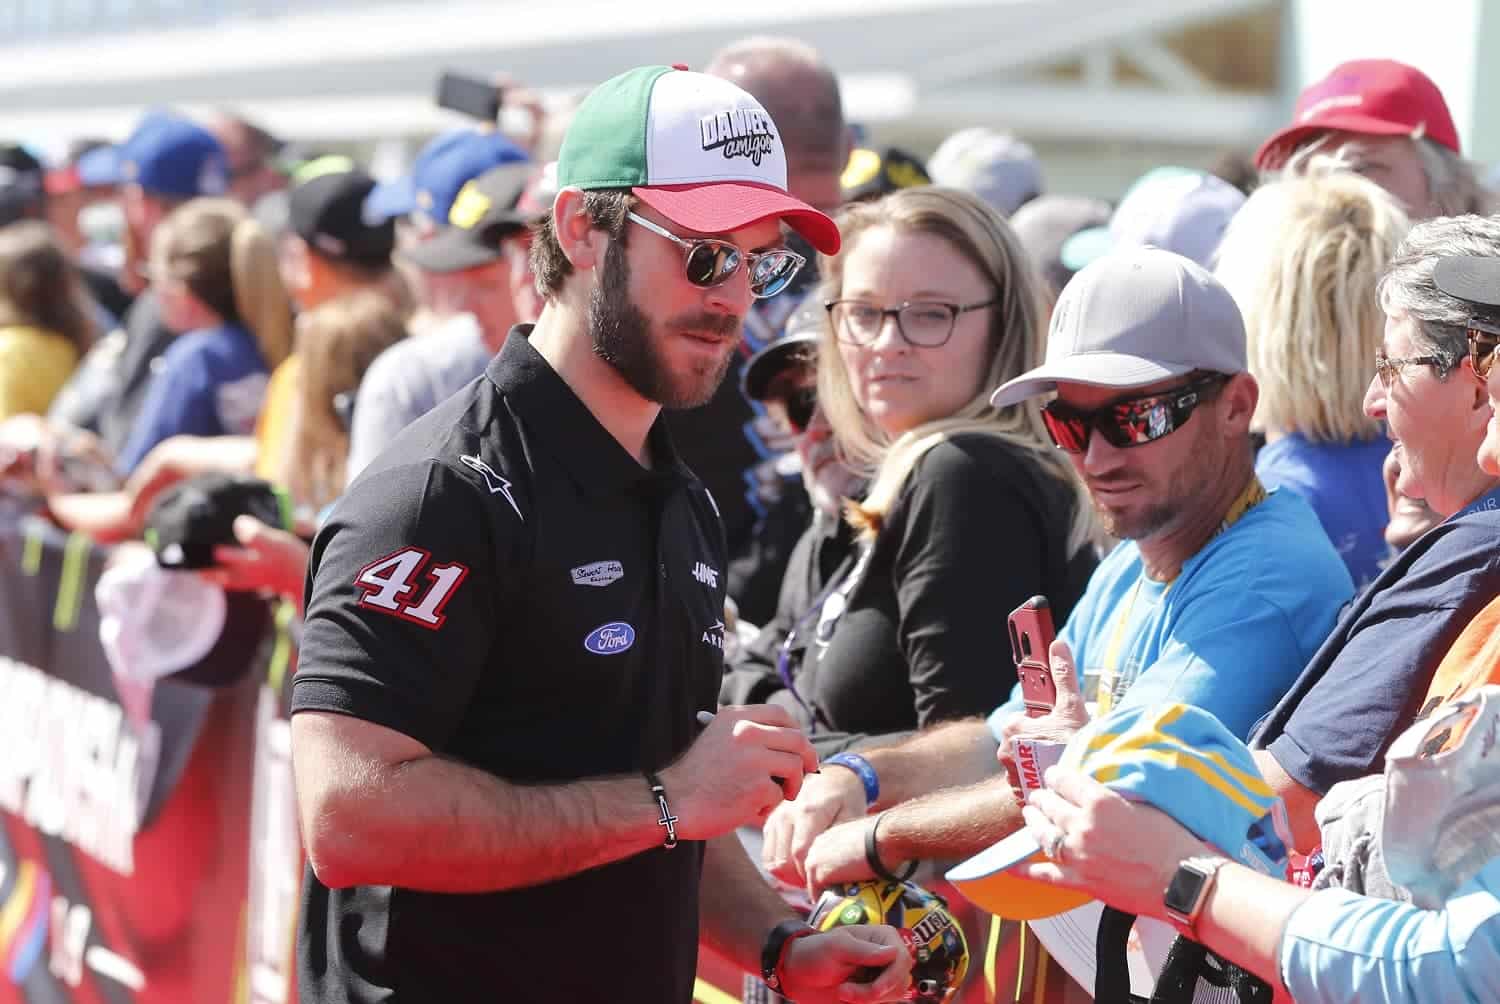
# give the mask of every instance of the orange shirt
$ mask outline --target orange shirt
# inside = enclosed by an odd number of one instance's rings
[[[1419,717],[1427,717],[1439,706],[1456,699],[1483,685],[1500,682],[1500,596],[1481,610],[1462,631],[1435,672]]]

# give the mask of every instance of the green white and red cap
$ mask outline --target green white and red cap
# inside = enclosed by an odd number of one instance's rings
[[[558,187],[586,189],[629,189],[640,201],[677,225],[705,234],[725,234],[773,218],[781,219],[825,255],[837,253],[841,242],[838,230],[831,218],[787,193],[787,162],[780,132],[766,110],[753,96],[729,81],[676,66],[648,66],[627,71],[599,85],[579,106],[566,133],[558,159]]]

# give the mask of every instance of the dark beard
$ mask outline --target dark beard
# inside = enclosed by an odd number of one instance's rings
[[[644,398],[671,409],[695,408],[707,403],[722,382],[734,355],[730,352],[712,369],[697,369],[681,381],[675,378],[655,339],[651,322],[629,297],[629,268],[621,239],[611,240],[601,267],[599,281],[590,295],[589,320],[594,354],[614,367],[631,387]],[[727,334],[740,332],[741,318],[724,315],[697,314],[668,322],[667,326]]]

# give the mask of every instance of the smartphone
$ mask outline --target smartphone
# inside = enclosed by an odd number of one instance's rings
[[[503,98],[502,88],[490,81],[447,70],[439,79],[437,98],[437,106],[459,112],[480,121],[494,123],[498,120]]]
[[[1008,625],[1013,656],[1020,682],[1027,717],[1039,717],[1051,712],[1056,702],[1056,688],[1050,669],[1049,652],[1054,636],[1054,628],[1049,604],[1044,596],[1033,596],[1009,614]]]

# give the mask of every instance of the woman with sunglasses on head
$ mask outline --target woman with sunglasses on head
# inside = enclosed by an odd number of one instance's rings
[[[1310,503],[1357,585],[1372,581],[1390,555],[1383,534],[1390,519],[1381,471],[1389,446],[1379,422],[1364,414],[1363,399],[1384,321],[1375,291],[1377,280],[1410,225],[1396,201],[1380,187],[1329,159],[1303,175],[1270,182],[1256,190],[1232,220],[1217,253],[1215,273],[1236,300],[1245,321],[1249,365],[1261,389],[1252,428],[1264,434],[1265,445],[1256,458],[1256,471],[1266,489],[1289,488]]]
[[[1046,595],[1061,623],[1083,591],[1096,560],[1090,539],[1091,515],[1079,485],[1048,440],[1037,404],[994,409],[987,398],[993,387],[1039,363],[1044,325],[1039,280],[1007,224],[981,200],[955,189],[915,188],[848,209],[839,222],[846,241],[840,254],[823,263],[828,319],[819,347],[818,400],[849,466],[870,478],[869,494],[847,509],[860,541],[840,576],[799,629],[807,635],[805,657],[787,673],[788,688],[772,698],[801,720],[824,756],[867,737],[904,732],[953,719],[985,714],[1003,701],[1016,679],[1003,621],[1008,612],[1033,595]]]

